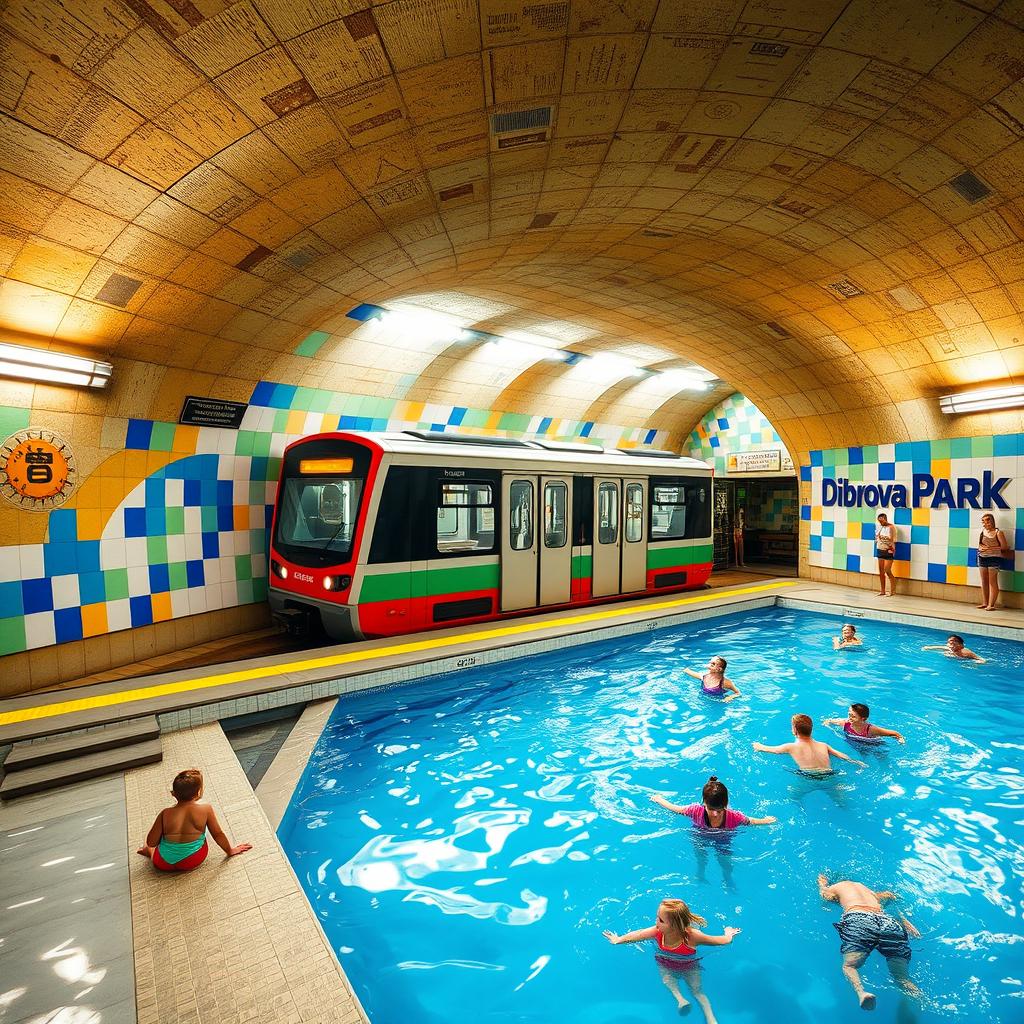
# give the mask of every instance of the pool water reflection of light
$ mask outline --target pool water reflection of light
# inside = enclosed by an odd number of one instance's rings
[[[659,980],[650,945],[610,947],[600,933],[650,926],[661,897],[678,895],[708,919],[709,933],[734,924],[743,930],[731,946],[706,951],[703,983],[720,1023],[854,1021],[864,1017],[840,972],[837,906],[821,903],[814,883],[819,870],[900,893],[897,909],[920,928],[910,972],[927,995],[919,1004],[900,995],[876,952],[862,971],[868,988],[879,996],[874,1020],[927,1024],[943,1020],[1013,1024],[1024,1019],[1024,779],[1023,644],[967,637],[989,664],[962,663],[919,648],[946,639],[933,630],[860,620],[863,649],[831,650],[841,620],[821,614],[769,609],[582,647],[341,700],[307,767],[278,834],[373,1024],[475,1022],[638,1024],[675,1017],[675,1004]],[[795,711],[812,715],[816,736],[868,762],[865,770],[846,765],[826,784],[794,775],[789,758],[753,753],[751,742],[783,743]],[[650,803],[652,792],[681,804],[696,802],[710,773],[729,785],[731,807],[779,824],[738,830],[726,843],[701,841],[687,820]],[[903,732],[907,741],[858,750],[820,720],[844,715],[852,700],[870,704],[872,722]],[[744,697],[727,705],[704,698],[683,667],[702,668],[712,654],[722,654]]]

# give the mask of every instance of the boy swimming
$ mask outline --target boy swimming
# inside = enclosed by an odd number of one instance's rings
[[[862,645],[862,640],[856,636],[856,627],[851,624],[847,623],[842,626],[840,637],[832,637],[833,647],[836,651],[844,648]]]
[[[886,737],[895,738],[901,744],[905,744],[905,738],[898,732],[877,726],[868,722],[870,710],[866,704],[860,703],[852,703],[850,707],[847,719],[833,718],[824,718],[822,724],[828,726],[842,726],[845,734],[848,739],[856,741],[863,741]]]
[[[908,966],[912,956],[907,935],[920,938],[920,934],[906,917],[895,918],[882,910],[881,902],[897,898],[890,891],[876,892],[858,882],[846,880],[830,885],[825,874],[818,874],[818,887],[822,899],[841,903],[843,913],[839,922],[833,924],[841,938],[842,970],[857,996],[862,1010],[874,1010],[876,1002],[875,995],[864,990],[859,971],[871,952],[876,949],[885,957],[892,979],[909,995],[918,996],[922,993],[909,977]]]
[[[927,645],[922,647],[923,652],[936,650],[945,652],[947,656],[964,660],[973,660],[982,664],[987,663],[985,659],[965,647],[965,643],[962,637],[954,634],[950,635],[945,645]]]
[[[251,843],[244,843],[233,846],[223,832],[212,806],[199,803],[203,790],[203,775],[197,768],[179,772],[173,781],[171,792],[176,801],[176,805],[159,812],[146,838],[146,843],[136,852],[152,859],[154,866],[161,871],[191,871],[205,860],[208,853],[207,830],[229,858],[252,849]]]
[[[684,673],[702,682],[702,693],[713,698],[724,698],[723,703],[729,702],[741,695],[739,690],[732,681],[725,677],[725,672],[727,665],[727,660],[719,656],[714,656],[709,661],[707,671],[702,674],[688,668],[683,669]]]
[[[865,768],[865,763],[838,751],[826,744],[811,738],[813,723],[810,717],[804,714],[797,714],[792,717],[792,731],[796,741],[776,746],[769,746],[755,741],[752,748],[756,751],[777,754],[789,754],[802,772],[819,773],[831,771],[830,755]]]

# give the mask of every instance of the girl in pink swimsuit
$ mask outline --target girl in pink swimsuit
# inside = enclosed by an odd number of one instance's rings
[[[607,930],[602,934],[613,944],[633,943],[653,939],[658,944],[655,957],[663,982],[676,1000],[680,1013],[690,1005],[680,990],[679,977],[684,980],[692,996],[702,1009],[706,1024],[715,1024],[715,1017],[709,1001],[702,988],[697,946],[713,946],[730,944],[741,929],[733,927],[725,927],[721,936],[708,935],[695,928],[694,924],[706,926],[706,920],[692,911],[682,899],[665,899],[660,903],[655,925],[620,935]]]
[[[847,739],[856,743],[869,744],[879,744],[884,737],[893,737],[901,744],[905,744],[905,739],[899,732],[877,726],[868,722],[869,714],[869,707],[862,703],[852,703],[850,707],[847,719],[824,719],[823,724],[827,726],[842,726]]]
[[[728,808],[728,791],[726,786],[718,780],[716,776],[711,776],[702,791],[702,802],[683,806],[672,804],[658,794],[651,794],[651,801],[675,813],[689,817],[696,829],[725,830],[734,829],[741,825],[763,825],[775,823],[777,819],[772,816],[761,818],[754,818],[737,811]]]
[[[713,698],[723,698],[723,702],[729,702],[740,696],[740,692],[734,683],[725,676],[727,664],[726,660],[720,656],[714,656],[710,660],[706,671],[702,674],[688,668],[683,669],[684,673],[701,681],[703,695]]]

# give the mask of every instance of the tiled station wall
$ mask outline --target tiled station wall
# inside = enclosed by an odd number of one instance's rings
[[[915,473],[950,480],[955,493],[959,477],[982,478],[986,471],[1010,480],[1000,494],[1010,509],[990,509],[1014,550],[1012,558],[1004,560],[999,586],[1006,592],[1006,605],[1024,606],[1024,433],[811,451],[809,466],[801,466],[802,569],[810,576],[869,588],[877,583],[877,563],[874,557],[874,534],[878,512],[885,511],[899,531],[893,575],[909,582],[905,589],[927,596],[966,600],[973,596],[958,588],[979,586],[976,552],[982,511],[971,508],[828,506],[822,505],[822,480],[846,480],[852,485],[901,483],[910,488]]]
[[[584,439],[610,446],[665,445],[669,439],[664,431],[347,394],[261,381],[256,387],[239,431],[134,419],[103,419],[103,443],[113,451],[79,483],[68,504],[47,514],[7,510],[23,528],[5,531],[0,551],[0,654],[17,657],[20,653],[152,626],[215,611],[257,606],[248,618],[233,617],[226,632],[265,623],[269,525],[283,450],[288,443],[305,434],[337,430],[448,430],[489,435]],[[0,672],[0,693],[19,692],[117,664],[117,657],[55,659],[43,669],[22,664],[15,672]],[[0,428],[4,437],[30,424],[28,411],[0,407]],[[48,520],[40,541],[13,543],[39,528],[26,520],[41,514]],[[167,634],[166,649],[186,645],[188,636]],[[37,413],[32,426],[47,426]]]
[[[713,467],[717,476],[726,476],[728,454],[769,449],[787,450],[781,438],[761,411],[741,393],[735,393],[725,399],[705,414],[689,436],[689,456],[706,462]]]

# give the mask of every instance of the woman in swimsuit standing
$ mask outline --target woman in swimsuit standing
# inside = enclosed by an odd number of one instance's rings
[[[736,563],[736,567],[745,568],[744,536],[745,526],[745,510],[741,507],[737,513],[737,517],[734,523],[733,534]]]
[[[880,583],[880,589],[879,596],[886,596],[886,578],[889,582],[889,596],[893,596],[895,580],[892,570],[892,564],[895,557],[895,551],[897,532],[895,525],[889,522],[886,513],[880,513],[877,517],[878,525],[875,532],[875,555],[877,560]]]
[[[994,516],[989,512],[982,516],[982,524],[977,551],[977,560],[979,568],[982,598],[978,608],[985,610],[995,610],[1000,592],[998,578],[1002,560],[1009,549],[1005,535],[996,526]]]

